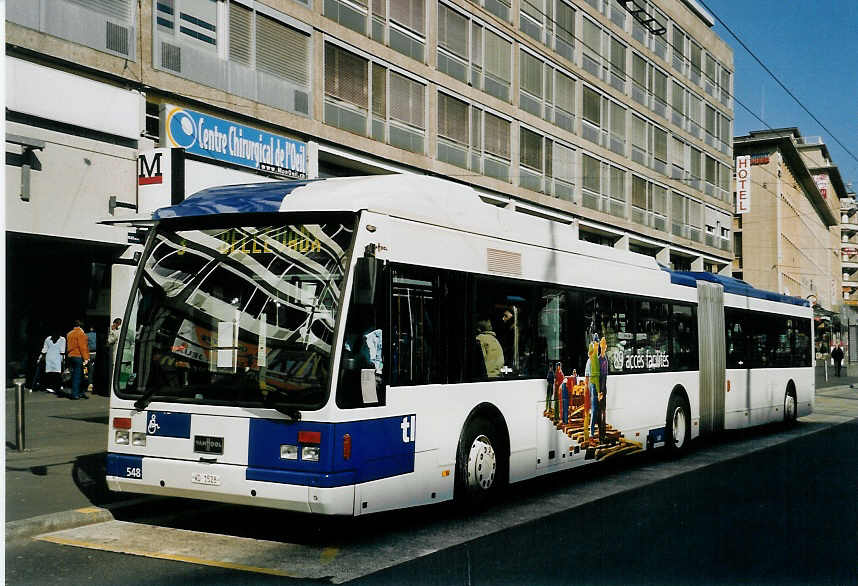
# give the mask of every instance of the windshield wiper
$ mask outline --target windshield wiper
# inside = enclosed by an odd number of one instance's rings
[[[294,421],[301,421],[301,412],[296,408],[287,406],[277,403],[271,398],[274,392],[275,393],[286,397],[286,392],[276,388],[267,389],[268,392],[264,395],[263,403],[266,407],[273,408],[279,412],[289,417]]]
[[[155,393],[157,389],[156,387],[152,387],[143,393],[143,394],[134,404],[135,409],[139,411],[143,411],[150,404],[151,400]]]

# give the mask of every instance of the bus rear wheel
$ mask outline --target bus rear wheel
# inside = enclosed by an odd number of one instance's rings
[[[487,503],[493,498],[500,488],[502,475],[500,474],[503,454],[499,449],[498,435],[494,425],[486,418],[478,416],[467,424],[460,438],[457,454],[455,485],[455,499],[460,505],[468,507],[478,507]]]
[[[790,385],[785,393],[784,404],[784,423],[787,427],[791,427],[797,423],[797,401],[795,391]]]
[[[687,403],[681,395],[677,394],[673,394],[669,402],[668,406],[665,431],[666,431],[666,447],[668,454],[675,456],[684,453],[687,449],[691,437],[690,430],[690,411]]]

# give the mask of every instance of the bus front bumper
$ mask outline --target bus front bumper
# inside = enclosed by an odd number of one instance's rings
[[[354,515],[354,485],[322,487],[247,479],[247,468],[243,466],[145,457],[110,453],[108,457],[107,474],[106,478],[109,489],[118,492],[127,492],[207,500],[235,504],[257,506],[294,511],[330,515]]]

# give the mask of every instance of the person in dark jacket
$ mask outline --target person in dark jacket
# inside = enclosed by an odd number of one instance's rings
[[[842,348],[842,341],[834,349],[831,353],[831,358],[833,359],[835,368],[835,376],[840,378],[841,374],[841,364],[844,357],[844,352]]]

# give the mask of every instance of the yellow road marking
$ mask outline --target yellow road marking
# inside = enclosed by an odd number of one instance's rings
[[[287,577],[300,577],[281,570],[251,566],[229,562],[224,562],[176,554],[169,554],[109,546],[97,543],[76,540],[55,536],[47,535],[34,538],[38,540],[60,544],[118,553],[122,553],[152,558],[184,562],[236,570],[273,575]]]
[[[82,508],[76,509],[76,512],[78,512],[87,514],[101,512],[99,511],[103,510],[97,507],[86,507]]]
[[[329,562],[333,560],[337,556],[339,552],[339,548],[332,548],[324,548],[321,554],[321,560],[325,562]]]

